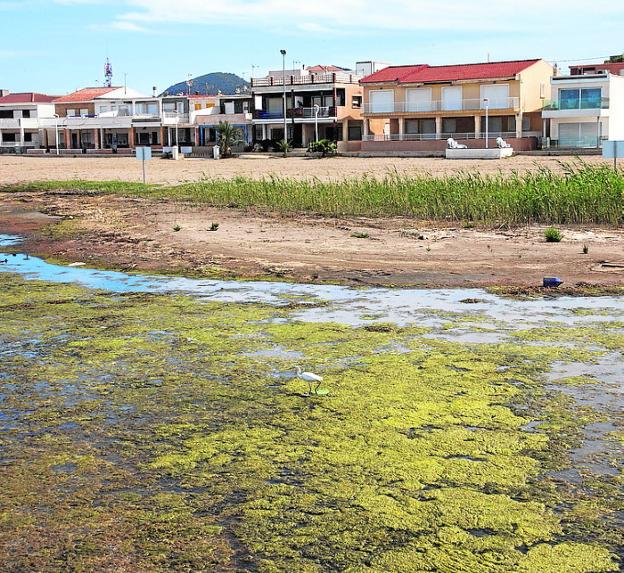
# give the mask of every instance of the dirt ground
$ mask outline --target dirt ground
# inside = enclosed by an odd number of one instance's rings
[[[451,161],[439,158],[371,158],[337,157],[320,160],[301,157],[285,158],[247,155],[242,158],[217,161],[206,159],[187,159],[176,162],[160,159],[151,160],[147,166],[147,182],[172,184],[208,178],[228,178],[239,176],[259,178],[271,175],[296,178],[338,179],[366,175],[382,176],[390,171],[404,174],[428,173],[440,175],[461,171],[477,171],[484,173],[533,171],[545,167],[557,171],[561,170],[560,161],[574,161],[574,158],[563,158],[539,156],[517,156],[501,161]],[[51,157],[28,157],[0,155],[0,184],[49,180],[71,180],[76,179],[142,181],[141,163],[134,158],[118,157],[91,158]],[[593,164],[604,162],[600,156],[586,156],[583,161]]]
[[[70,262],[81,261],[93,266],[154,271],[179,271],[209,277],[279,278],[310,282],[329,281],[347,284],[443,286],[538,286],[546,275],[560,276],[568,285],[587,283],[602,285],[624,285],[624,229],[563,228],[564,240],[560,243],[545,243],[541,226],[511,230],[490,230],[433,226],[406,219],[335,219],[307,216],[288,217],[259,211],[203,207],[110,196],[38,192],[0,195],[0,233],[21,233],[29,238],[24,248],[29,252]],[[209,231],[211,223],[218,223],[218,231]],[[589,253],[583,254],[583,245],[588,245]]]

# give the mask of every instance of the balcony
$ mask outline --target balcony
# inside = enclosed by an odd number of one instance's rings
[[[433,133],[411,134],[407,133],[401,134],[371,134],[363,137],[363,141],[431,141],[442,140],[446,141],[450,138],[457,140],[480,140],[485,139],[485,133],[465,132],[466,133],[452,132],[447,133]],[[498,132],[490,131],[487,138],[492,141],[499,137],[506,139],[517,138],[516,132]],[[533,133],[525,133],[524,137],[535,136]]]
[[[372,115],[384,115],[396,113],[404,114],[411,113],[436,113],[451,112],[474,111],[485,111],[486,105],[483,99],[464,99],[460,101],[442,101],[438,100],[425,102],[397,102],[377,104],[364,103],[364,113]],[[490,99],[487,106],[490,111],[497,110],[506,110],[519,111],[520,107],[519,97],[507,97],[505,98]]]
[[[164,112],[163,114],[162,121],[163,125],[189,124],[190,119],[189,114],[174,112]]]
[[[261,87],[286,86],[306,85],[313,84],[332,84],[336,83],[349,84],[359,84],[360,76],[354,74],[350,74],[342,72],[319,74],[313,74],[298,76],[291,75],[284,78],[280,77],[270,76],[262,78],[251,78],[251,88]]]
[[[315,107],[300,107],[288,109],[286,115],[288,119],[313,120],[317,117],[315,111]],[[262,110],[255,110],[252,117],[257,120],[283,120],[283,111],[270,112]],[[318,118],[321,119],[333,118],[337,117],[337,108],[333,106],[327,107],[320,107],[318,111]]]
[[[583,110],[588,109],[592,110],[601,109],[608,109],[610,106],[610,102],[609,98],[604,98],[592,100],[586,100],[584,101],[581,99],[569,101],[562,101],[552,100],[547,102],[543,109],[548,110],[568,111],[573,110]]]

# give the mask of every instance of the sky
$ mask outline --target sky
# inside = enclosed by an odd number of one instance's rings
[[[148,94],[155,85],[159,92],[174,83],[209,72],[233,72],[247,79],[282,67],[280,49],[287,49],[287,68],[318,64],[334,64],[352,68],[356,61],[372,60],[397,64],[427,63],[433,65],[542,57],[565,68],[572,62],[586,63],[624,52],[624,2],[618,0],[307,0],[303,2],[295,0],[0,0],[0,87],[15,92],[28,90],[57,95],[103,82],[104,62],[109,57],[113,67],[115,85],[123,85],[126,76],[128,85]]]

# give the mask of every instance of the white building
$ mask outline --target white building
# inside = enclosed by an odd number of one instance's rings
[[[624,140],[624,77],[612,74],[607,71],[603,71],[591,74],[563,76],[556,76],[551,79],[551,102],[545,106],[543,112],[545,141],[549,141],[551,146],[563,148],[599,148],[604,140]]]
[[[17,151],[22,152],[26,149],[46,146],[53,143],[46,141],[47,133],[41,127],[42,120],[54,121],[55,108],[53,102],[55,97],[42,94],[29,92],[25,93],[16,93],[0,92],[0,151]]]

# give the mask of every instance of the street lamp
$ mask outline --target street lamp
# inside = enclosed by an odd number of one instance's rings
[[[485,119],[486,123],[485,128],[486,128],[485,137],[485,148],[488,149],[489,147],[489,98],[485,98],[484,97],[483,102],[485,106]]]
[[[320,109],[320,108],[319,104],[314,104],[315,122],[315,141],[318,142],[319,140],[318,120],[318,116]]]
[[[57,157],[60,154],[59,149],[59,127],[58,122],[60,117],[59,114],[53,114],[53,115],[55,119],[55,135],[56,149],[56,153]]]
[[[287,113],[286,90],[286,84],[285,71],[286,57],[287,51],[283,49],[280,52],[282,56],[283,60],[283,73],[282,77],[283,91],[283,105],[284,139],[284,157],[288,156],[287,155],[287,140],[288,142],[287,133]]]

